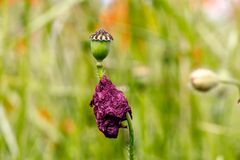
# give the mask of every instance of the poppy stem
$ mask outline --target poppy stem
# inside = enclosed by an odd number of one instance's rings
[[[237,87],[238,89],[240,95],[240,81],[233,79],[220,79],[220,83],[231,85],[233,85]],[[238,103],[240,103],[240,99],[239,98]]]
[[[234,85],[238,87],[239,89],[240,87],[240,81],[232,79],[226,79],[228,80],[222,79],[221,78],[220,82],[226,84]]]
[[[103,68],[102,62],[97,62],[96,64],[97,68],[98,76],[101,81],[103,74],[104,73]]]
[[[133,128],[130,114],[127,112],[126,115],[128,125],[129,131],[130,142],[129,143],[129,160],[134,160],[134,132]]]

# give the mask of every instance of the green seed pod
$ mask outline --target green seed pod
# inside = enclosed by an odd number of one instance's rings
[[[97,61],[103,61],[107,56],[110,48],[110,44],[113,39],[113,38],[109,33],[102,29],[97,30],[95,33],[90,36],[91,42],[91,51],[93,55]]]

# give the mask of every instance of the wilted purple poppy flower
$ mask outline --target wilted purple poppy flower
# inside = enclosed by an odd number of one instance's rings
[[[117,138],[119,128],[125,128],[127,127],[122,124],[122,121],[126,120],[126,113],[129,112],[131,116],[131,109],[128,104],[128,102],[123,93],[119,90],[116,87],[107,77],[108,76],[104,75],[96,87],[95,92],[89,106],[93,107],[96,119],[97,124],[100,131],[103,132],[106,137],[113,138]]]

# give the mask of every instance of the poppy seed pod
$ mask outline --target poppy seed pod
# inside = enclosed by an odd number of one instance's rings
[[[194,71],[193,71],[190,76],[190,80],[191,84],[193,87],[195,89],[199,91],[206,92],[204,91],[208,91],[214,87],[219,83],[219,79],[217,75],[213,72],[211,70],[205,69],[198,69]]]
[[[110,44],[113,39],[113,37],[107,32],[103,29],[100,29],[98,30],[90,36],[91,42],[91,51],[93,55],[97,61],[103,61],[105,59],[109,52],[110,46]]]

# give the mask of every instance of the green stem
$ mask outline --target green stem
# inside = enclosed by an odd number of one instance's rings
[[[225,80],[227,79],[221,79],[220,82],[221,83],[232,85],[236,86],[238,89],[240,95],[240,81],[233,79]],[[238,103],[240,103],[240,99],[239,98]]]
[[[129,113],[127,112],[126,116],[129,130],[130,141],[129,146],[129,160],[134,160],[134,132],[131,120],[131,117]]]
[[[97,68],[98,76],[101,81],[101,79],[102,77],[104,72],[103,69],[103,67],[102,62],[97,62],[96,64]]]
[[[126,116],[129,130],[130,141],[129,144],[129,160],[134,160],[134,132],[133,128],[130,114],[127,112]],[[97,68],[98,76],[101,81],[101,79],[102,77],[104,72],[102,63],[101,62],[97,62],[96,64]]]
[[[230,80],[232,79],[226,80],[227,79],[223,79],[219,81],[221,82],[220,83],[228,84],[238,86],[236,87],[240,88],[240,81],[236,80]]]

